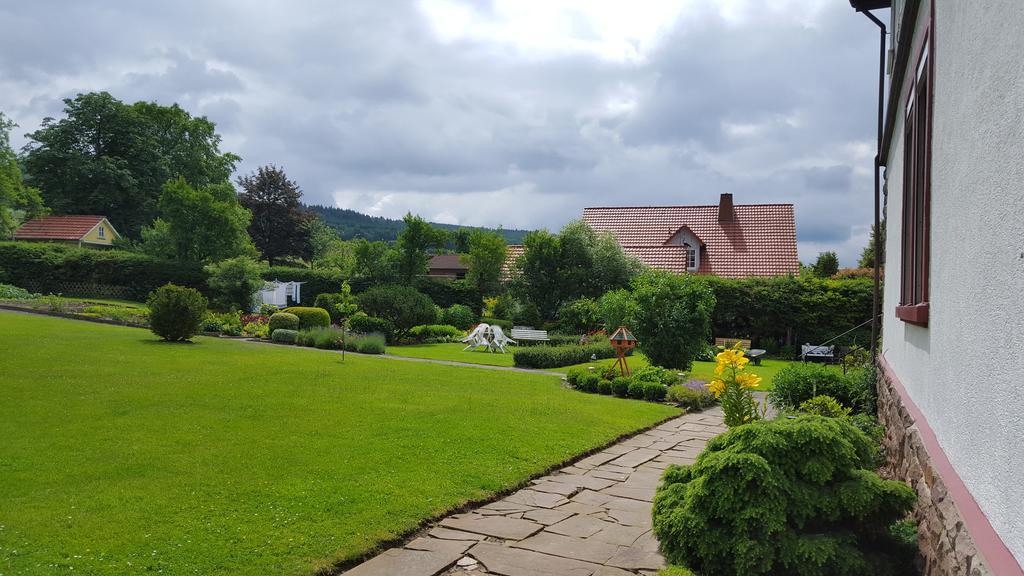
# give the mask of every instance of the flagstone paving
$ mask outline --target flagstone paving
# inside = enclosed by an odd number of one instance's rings
[[[651,504],[662,472],[668,465],[692,463],[709,439],[726,431],[719,407],[703,412],[683,415],[568,466],[508,496],[465,513],[451,515],[400,547],[391,549],[346,572],[345,576],[604,576],[653,575],[666,565],[651,530]]]

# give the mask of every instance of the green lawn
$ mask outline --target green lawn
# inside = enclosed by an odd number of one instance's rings
[[[439,343],[435,344],[425,344],[393,346],[388,346],[386,351],[388,355],[450,361],[496,366],[513,366],[513,358],[514,346],[507,346],[505,354],[496,352],[492,353],[482,349],[474,349],[463,351],[467,344],[460,343]]]
[[[626,433],[678,413],[668,406],[571,392],[552,376],[403,362],[381,358],[350,356],[343,365],[337,353],[204,338],[193,344],[164,344],[144,330],[0,312],[0,400],[0,573],[13,575],[67,572],[104,575],[161,571],[170,574],[309,574],[320,567],[365,553],[382,540],[401,535],[426,518],[517,484],[555,464]]]

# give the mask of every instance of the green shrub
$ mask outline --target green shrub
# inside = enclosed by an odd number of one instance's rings
[[[373,287],[358,296],[358,303],[361,309],[369,316],[385,319],[389,321],[393,327],[394,336],[397,340],[405,337],[410,329],[417,325],[432,324],[436,321],[436,310],[434,305],[428,297],[410,286],[390,285]]]
[[[629,394],[629,387],[633,380],[629,377],[620,376],[612,379],[612,390],[615,396],[626,398]]]
[[[634,399],[644,399],[645,390],[647,383],[633,379],[630,382],[627,389],[627,396]]]
[[[462,330],[467,330],[477,322],[477,316],[470,307],[462,304],[454,304],[443,310],[440,319],[442,323],[454,326]]]
[[[146,300],[150,315],[150,329],[157,335],[167,341],[186,341],[196,334],[205,315],[208,303],[207,299],[196,289],[168,284],[153,291]]]
[[[342,284],[341,291],[337,293],[322,293],[317,295],[314,302],[315,307],[327,310],[332,324],[340,325],[358,311],[358,307],[351,293],[351,288],[347,282]]]
[[[217,315],[221,324],[221,333],[230,336],[240,336],[242,332],[242,326],[240,314],[239,312],[228,312]]]
[[[689,370],[693,361],[701,351],[711,332],[711,316],[716,304],[715,295],[702,277],[689,274],[679,275],[660,270],[646,270],[632,281],[632,320],[630,326],[638,341],[638,346],[654,365]]]
[[[665,399],[667,391],[667,387],[661,383],[649,382],[644,384],[643,393],[643,398],[649,401],[660,402]]]
[[[297,345],[327,350],[340,350],[342,346],[343,331],[334,327],[321,327],[299,331],[296,340]]]
[[[329,314],[325,309],[313,307],[290,307],[283,310],[286,312],[295,315],[299,321],[299,329],[303,330],[330,326],[331,322]]]
[[[7,284],[0,284],[0,300],[23,300],[38,299],[41,295],[32,293],[19,287]]]
[[[678,384],[667,388],[666,401],[674,403],[689,410],[703,410],[716,404],[716,400],[713,394],[708,390],[699,384],[693,385]]]
[[[297,331],[289,329],[280,328],[275,330],[271,333],[271,341],[276,343],[285,344],[295,344],[297,339],[298,333]]]
[[[299,328],[299,319],[297,315],[287,312],[276,312],[269,317],[269,331],[271,334],[278,329],[285,329],[297,331]]]
[[[597,392],[601,379],[597,374],[587,373],[579,377],[578,382],[578,388],[583,391],[592,393]]]
[[[827,417],[838,418],[845,418],[849,417],[851,413],[851,409],[843,407],[836,399],[826,395],[820,395],[807,400],[800,404],[799,411],[803,413]]]
[[[465,336],[465,332],[456,327],[449,325],[420,325],[412,328],[409,332],[409,337],[419,343],[426,343],[449,342],[457,341]]]
[[[598,384],[598,392],[603,395],[613,395],[613,384],[611,380],[601,379]]]
[[[362,334],[379,334],[384,336],[385,338],[390,339],[394,332],[394,326],[387,320],[368,316],[362,313],[358,313],[349,320],[349,326],[355,332]]]
[[[480,315],[482,307],[482,299],[478,290],[469,282],[465,280],[457,280],[453,281],[419,277],[413,281],[413,287],[418,291],[424,294],[437,306],[446,309],[456,304],[468,307],[473,313],[474,318]]]
[[[638,381],[656,383],[662,384],[664,386],[671,386],[679,383],[679,378],[676,372],[657,366],[648,365],[641,368],[633,372],[633,379]]]
[[[365,354],[384,354],[386,347],[386,343],[385,338],[381,335],[369,334],[371,335],[352,335],[349,337],[354,339],[354,351]]]
[[[236,309],[248,312],[255,308],[258,292],[265,285],[260,275],[265,266],[251,257],[241,256],[235,258],[227,259],[204,267],[204,271],[208,274],[208,283],[213,303],[219,308],[225,310]]]
[[[598,305],[595,300],[588,298],[581,298],[563,304],[558,311],[558,324],[562,330],[575,333],[584,333],[600,328]]]
[[[595,354],[598,359],[610,358],[615,356],[615,350],[606,342],[601,344],[593,344],[585,346],[536,346],[520,348],[514,351],[513,356],[515,366],[541,369],[562,367],[589,362]]]
[[[481,317],[479,320],[480,323],[485,323],[491,325],[495,325],[500,326],[505,333],[509,334],[514,324],[512,321],[491,317]]]
[[[796,409],[804,402],[816,396],[825,395],[830,396],[843,405],[862,411],[860,407],[864,405],[870,391],[865,389],[863,372],[858,371],[845,375],[837,368],[819,364],[805,363],[793,363],[779,370],[773,380],[773,388],[768,395],[769,401],[779,409]]]
[[[218,314],[209,311],[204,317],[200,324],[200,332],[220,334],[224,327],[223,323]],[[86,312],[90,312],[90,310],[86,308]]]
[[[850,423],[866,434],[876,444],[880,444],[884,436],[884,427],[879,424],[875,416],[868,414],[855,414],[849,417]]]
[[[269,337],[269,325],[264,322],[249,322],[244,325],[242,331],[243,335],[263,339]]]
[[[572,386],[576,386],[578,382],[579,377],[589,372],[583,368],[578,367],[574,367],[567,371],[566,381]]]
[[[734,576],[778,574],[809,576],[909,574],[915,551],[890,535],[889,527],[912,510],[917,494],[903,483],[881,479],[873,471],[877,448],[863,433],[844,420],[814,416],[760,421],[737,427],[710,441],[692,466],[669,466],[654,500],[654,532],[669,563],[686,565],[704,576]]]

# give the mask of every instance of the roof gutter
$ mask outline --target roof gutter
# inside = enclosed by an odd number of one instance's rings
[[[897,49],[891,78],[886,115],[879,152],[881,165],[887,167],[888,157],[895,127],[899,101],[910,55],[912,51],[912,42],[915,25],[921,4],[920,0],[905,0],[899,31],[899,36],[896,40]]]

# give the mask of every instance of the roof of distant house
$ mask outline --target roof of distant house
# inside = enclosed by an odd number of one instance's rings
[[[31,220],[22,225],[14,234],[14,240],[59,240],[74,241],[79,240],[107,218],[103,216],[91,215],[50,215]],[[116,236],[116,230],[111,229]]]
[[[597,207],[584,209],[583,220],[597,232],[610,232],[619,242],[627,253],[634,255],[650,267],[682,273],[687,270],[686,247],[671,242],[680,231],[695,238],[701,243],[698,273],[735,278],[795,274],[799,272],[793,204],[767,204],[733,205],[731,195],[723,195],[720,205],[624,207]]]
[[[468,266],[461,262],[461,254],[439,254],[431,256],[429,267],[432,270],[468,270]]]

